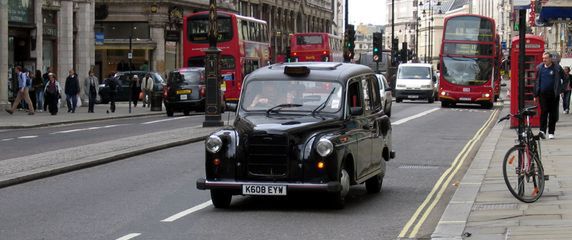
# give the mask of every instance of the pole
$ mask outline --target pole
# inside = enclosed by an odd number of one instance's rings
[[[524,107],[524,101],[525,91],[524,86],[525,82],[524,80],[525,72],[524,67],[525,69],[525,46],[526,24],[526,10],[519,10],[519,57],[518,59],[519,63],[518,82],[519,80],[518,89],[518,108],[520,112]],[[520,117],[518,126],[519,136],[519,140],[521,140],[521,137],[524,130],[524,119]]]
[[[128,57],[129,71],[129,75],[131,79],[130,83],[129,96],[129,113],[133,112],[132,111],[131,105],[132,97],[132,90],[133,92],[131,85],[133,80],[132,75],[132,40],[133,26],[131,26],[131,29],[129,37],[129,50]]]
[[[345,25],[343,26],[346,26],[346,28],[349,23],[349,0],[345,0],[345,11],[344,15],[345,13],[344,19],[345,17]]]
[[[203,127],[212,127],[223,126],[223,123],[221,119],[221,101],[220,84],[221,79],[219,62],[221,50],[217,48],[217,39],[218,35],[217,22],[217,11],[216,0],[210,0],[209,7],[209,30],[208,35],[209,43],[209,47],[206,51],[205,64],[206,93],[205,108],[205,119],[203,123]]]

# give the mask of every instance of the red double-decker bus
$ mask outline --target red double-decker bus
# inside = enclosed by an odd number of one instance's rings
[[[326,33],[316,32],[311,32],[309,33],[296,33],[290,35],[290,53],[291,61],[298,62],[312,61],[333,62],[339,62],[343,61],[342,48],[342,41],[341,37]]]
[[[270,42],[268,32],[268,27],[265,21],[249,17],[242,16],[231,13],[219,11],[217,12],[218,36],[217,47],[222,50],[220,63],[221,73],[224,79],[225,99],[226,102],[237,102],[239,98],[242,84],[244,76],[257,69],[268,64],[270,59]],[[204,67],[205,50],[209,47],[208,39],[209,21],[208,17],[209,13],[206,11],[191,14],[184,17],[183,28],[184,38],[183,45],[184,67]]]
[[[495,91],[495,87],[493,82],[496,77],[495,70],[495,66],[498,60],[497,50],[497,42],[494,19],[483,16],[471,14],[461,14],[445,18],[444,24],[443,39],[441,46],[440,59],[439,97],[442,107],[447,107],[453,104],[460,103],[476,103],[481,105],[486,108],[492,108],[494,100]]]

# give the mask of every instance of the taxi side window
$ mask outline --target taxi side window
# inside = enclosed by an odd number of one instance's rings
[[[381,107],[380,87],[379,82],[376,76],[375,75],[371,75],[367,77],[368,84],[370,89],[370,106],[373,111],[378,111]]]
[[[354,81],[349,83],[348,88],[348,97],[347,102],[348,112],[351,107],[362,107],[362,102],[360,92],[361,91],[360,86],[361,82],[359,81]]]
[[[364,99],[364,111],[367,115],[371,110],[371,97],[370,86],[369,82],[367,78],[362,78],[361,82]]]

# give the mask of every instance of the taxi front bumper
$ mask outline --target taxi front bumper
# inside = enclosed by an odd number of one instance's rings
[[[327,192],[339,192],[343,189],[339,182],[315,183],[302,183],[280,182],[271,182],[249,181],[237,181],[229,180],[213,181],[202,178],[197,180],[196,185],[197,189],[201,190],[216,189],[221,189],[233,191],[240,191],[243,185],[262,184],[278,185],[282,185],[287,186],[288,191],[304,191]]]

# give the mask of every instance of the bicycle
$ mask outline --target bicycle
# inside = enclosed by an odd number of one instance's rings
[[[522,109],[518,114],[509,114],[498,121],[499,123],[512,117],[519,119],[523,126],[523,133],[518,137],[517,144],[509,149],[506,154],[503,161],[503,175],[506,185],[513,196],[519,200],[526,203],[531,203],[536,201],[540,198],[544,191],[545,181],[549,177],[544,175],[544,171],[541,160],[541,153],[540,138],[546,138],[542,134],[534,135],[530,126],[530,118],[536,114],[536,105]],[[517,136],[520,134],[517,128]]]

